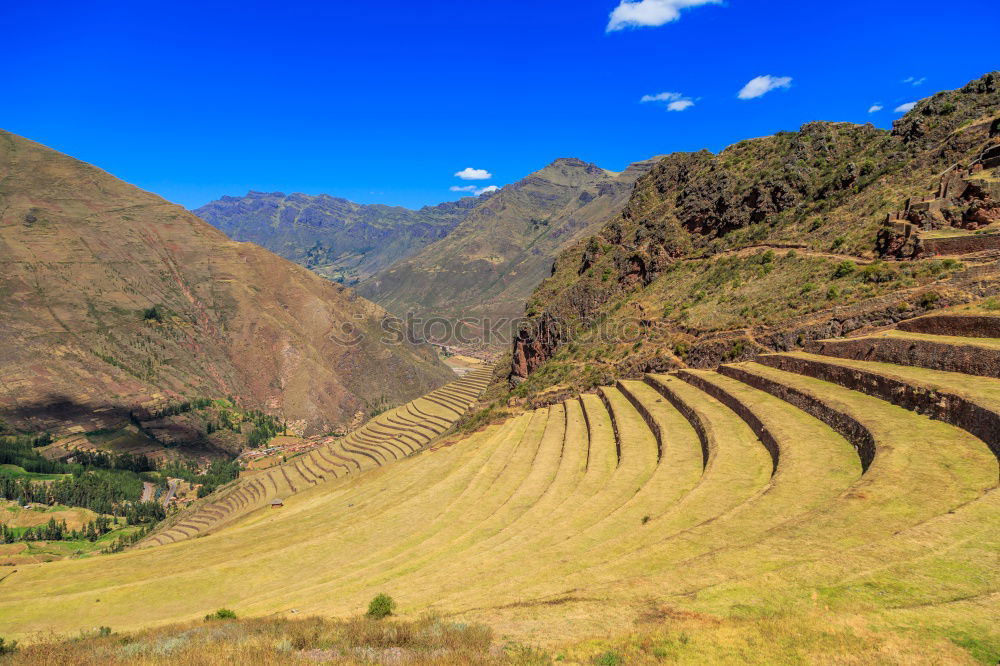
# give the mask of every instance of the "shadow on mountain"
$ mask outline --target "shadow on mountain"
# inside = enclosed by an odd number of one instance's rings
[[[83,404],[64,394],[54,393],[41,400],[19,405],[13,409],[7,409],[0,412],[0,417],[9,428],[31,432],[49,432],[55,435],[65,435],[75,431],[87,432],[120,426],[130,420],[130,410],[123,406],[107,403],[93,403]]]

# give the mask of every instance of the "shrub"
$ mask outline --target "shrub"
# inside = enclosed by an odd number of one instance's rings
[[[648,523],[651,519],[649,515],[645,515],[641,520],[642,524],[644,525]]]
[[[17,641],[13,641],[7,642],[4,638],[0,637],[0,655],[11,654],[17,651]]]
[[[828,290],[826,296],[828,300],[836,300],[840,295],[840,291],[835,285],[831,285]]]
[[[832,250],[836,251],[842,247],[846,242],[846,237],[840,236],[833,240],[832,246]]]
[[[919,301],[919,305],[923,308],[929,308],[931,307],[940,300],[940,295],[932,290],[921,295]]]
[[[987,310],[992,311],[1000,310],[1000,299],[993,297],[995,298],[990,298],[983,302],[983,308]]]
[[[155,321],[162,324],[167,313],[162,305],[157,304],[152,307],[143,310],[143,318],[147,321]]]
[[[624,657],[613,651],[608,651],[594,658],[594,662],[595,666],[620,666],[624,664]]]
[[[205,621],[232,619],[236,619],[237,617],[236,613],[229,609],[223,608],[205,616]]]
[[[737,360],[744,354],[746,346],[745,340],[739,339],[733,342],[729,350],[723,356],[725,362]]]
[[[885,283],[894,281],[899,277],[898,273],[892,268],[880,261],[877,261],[862,268],[862,280],[867,283]]]
[[[396,602],[388,595],[381,593],[372,599],[368,606],[367,617],[375,619],[381,619],[392,615],[396,607]]]
[[[852,275],[856,269],[856,264],[853,262],[845,260],[836,265],[833,275],[834,279],[838,279]]]

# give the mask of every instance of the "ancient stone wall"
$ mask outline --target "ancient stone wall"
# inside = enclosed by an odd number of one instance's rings
[[[917,340],[888,337],[850,338],[839,340],[815,341],[807,343],[804,348],[807,352],[847,359],[898,364],[979,376],[1000,377],[1000,350],[973,346],[960,346],[927,340]]]
[[[993,316],[941,314],[917,318],[900,322],[898,328],[903,331],[939,335],[947,335],[961,337],[973,337],[1000,338],[1000,317]]]

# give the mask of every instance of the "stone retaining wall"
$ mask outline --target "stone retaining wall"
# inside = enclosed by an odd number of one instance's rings
[[[903,381],[868,371],[859,370],[813,360],[781,355],[767,355],[759,358],[758,362],[782,370],[834,383],[849,389],[855,390],[963,429],[985,442],[996,456],[1000,459],[1000,414],[953,393],[911,385]],[[719,368],[722,372],[728,368]]]
[[[961,337],[1000,338],[1000,316],[978,315],[959,315],[939,314],[902,321],[897,325],[901,331]]]
[[[805,352],[861,361],[871,361],[903,365],[989,377],[1000,377],[1000,350],[969,346],[962,346],[925,340],[911,340],[887,337],[872,338],[853,338],[838,340],[809,342],[805,346]]]

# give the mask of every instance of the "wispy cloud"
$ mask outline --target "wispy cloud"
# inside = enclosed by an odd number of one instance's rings
[[[653,95],[645,95],[640,99],[640,103],[665,103],[666,109],[669,111],[681,112],[695,105],[694,100],[680,93],[674,92],[664,92]]]
[[[893,110],[897,113],[905,113],[910,111],[916,106],[917,102],[909,102],[900,105]]]
[[[745,100],[757,98],[773,90],[780,88],[790,88],[792,81],[792,77],[779,77],[768,75],[762,75],[751,80],[738,92],[738,98]]]
[[[679,19],[681,10],[708,4],[721,4],[722,0],[620,0],[619,4],[612,12],[606,28],[607,32],[618,31],[626,28],[651,27],[661,26]]]
[[[490,185],[477,190],[476,189],[475,193],[478,197],[480,195],[497,191],[501,189],[499,186],[494,185]]]
[[[472,192],[476,190],[477,186],[473,185],[463,186],[459,186],[455,185],[450,187],[450,191],[455,192]]]
[[[457,177],[463,180],[486,180],[492,178],[492,174],[484,169],[479,169],[468,167],[454,174]]]
[[[868,114],[875,113],[884,109],[884,106],[880,104],[876,103],[871,106],[868,110]]]
[[[924,83],[927,79],[927,77],[921,77],[919,78],[911,76],[903,80],[902,83],[907,84],[914,86],[918,86]]]

